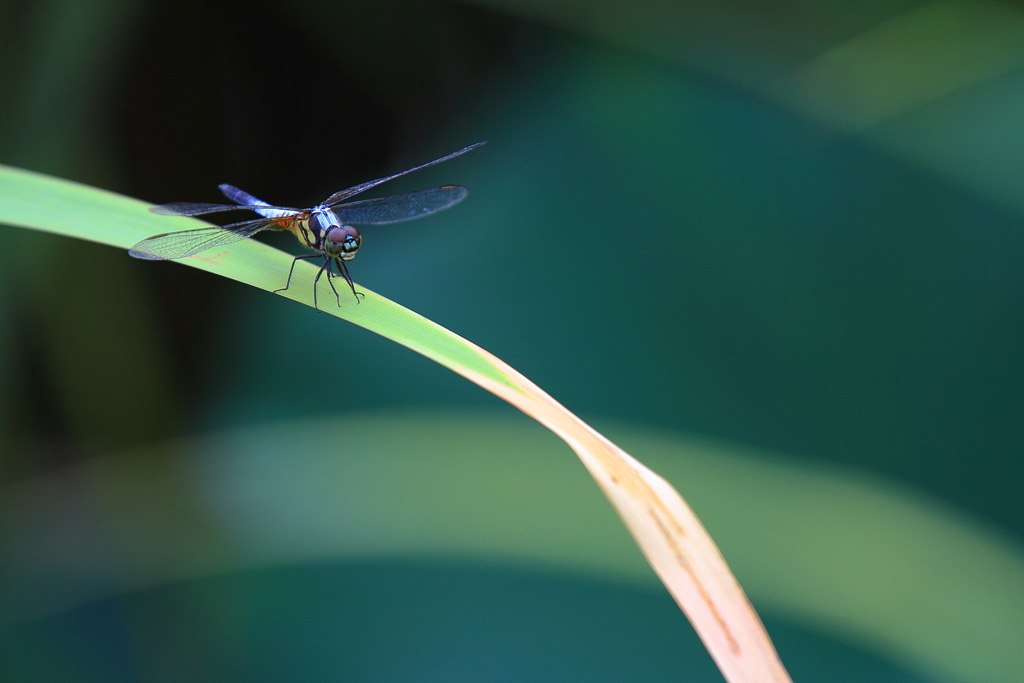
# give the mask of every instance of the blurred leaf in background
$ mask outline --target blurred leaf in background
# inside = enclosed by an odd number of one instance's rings
[[[151,201],[215,201],[217,183],[230,182],[272,202],[303,206],[346,186],[410,166],[479,139],[492,141],[477,154],[395,183],[395,191],[451,182],[469,187],[469,200],[429,222],[367,230],[353,277],[493,351],[578,413],[742,444],[770,464],[811,463],[881,477],[951,507],[1020,554],[1024,381],[1024,238],[1020,178],[1024,176],[1024,16],[1017,5],[987,2],[768,3],[646,2],[257,2],[241,10],[198,2],[48,0],[0,5],[0,161],[87,182]],[[365,410],[497,407],[490,396],[405,350],[277,298],[165,264],[141,264],[107,248],[0,229],[0,474],[10,496],[28,481],[49,491],[55,515],[101,504],[103,497],[63,467],[132,446],[145,480],[184,481],[182,495],[214,500],[237,492],[137,448],[172,438],[314,418],[346,420]],[[446,564],[414,551],[404,563],[282,562],[215,577],[188,570],[190,542],[232,550],[246,538],[203,505],[186,515],[181,573],[151,571],[147,591],[118,599],[126,583],[100,572],[112,597],[60,620],[23,627],[7,641],[59,651],[84,633],[106,634],[82,645],[103,675],[159,680],[161,653],[196,652],[177,677],[224,677],[242,670],[267,628],[281,640],[282,622],[302,622],[304,641],[399,638],[347,622],[346,604],[357,614],[447,617],[462,630],[438,643],[413,628],[398,641],[465,664],[467,681],[496,661],[537,624],[605,602],[647,644],[664,642],[665,679],[692,665],[718,676],[694,642],[693,663],[679,651],[693,636],[666,596],[633,585],[603,584],[576,608],[547,599],[523,614],[523,596],[592,590],[594,578],[531,573],[482,551]],[[816,679],[969,680],[970,664],[943,669],[814,620],[779,603],[769,569],[755,560],[737,573],[766,618],[788,668]],[[565,639],[585,615],[552,630],[547,666],[509,678],[621,679],[647,656],[626,649],[617,661]],[[377,679],[388,671],[330,649],[304,650],[297,639],[259,660],[268,679],[299,670]],[[838,604],[842,586],[913,585],[922,572],[868,578],[833,567],[819,599]],[[1003,585],[1006,605],[1024,605],[1018,581],[983,565],[963,568],[964,583]],[[110,547],[122,532],[84,521],[63,548]],[[763,516],[754,498],[722,488],[729,516],[741,522]],[[334,508],[310,515],[310,549],[347,519]],[[780,531],[824,514],[835,501],[806,497],[806,508],[774,522]],[[574,529],[582,547],[619,532],[610,515]],[[188,632],[203,620],[235,644],[204,648]],[[964,615],[950,606],[951,618],[910,623],[908,630],[956,632]],[[438,472],[428,486],[440,500],[467,485]],[[417,583],[450,598],[430,604],[401,590]],[[307,474],[321,466],[283,450],[276,456]],[[722,551],[730,559],[756,543],[725,538]],[[331,428],[339,460],[348,455],[346,430]],[[705,514],[684,472],[672,481]],[[34,538],[9,518],[7,544]],[[424,548],[445,547],[444,524],[423,540]],[[892,560],[909,551],[896,545],[873,549]],[[788,558],[796,566],[816,559],[814,548]],[[341,584],[347,600],[331,604],[325,594]],[[175,614],[181,587],[195,600]],[[793,470],[792,490],[814,489]],[[159,578],[198,582],[161,589]],[[271,611],[271,601],[286,601],[296,612]],[[416,510],[428,517],[437,505],[419,500]],[[533,480],[516,503],[530,507]],[[941,545],[945,535],[914,540]]]

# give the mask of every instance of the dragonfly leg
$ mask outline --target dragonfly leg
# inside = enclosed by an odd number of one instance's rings
[[[357,303],[360,303],[360,296],[366,296],[356,291],[353,281],[343,260],[337,259],[340,272],[350,287],[356,299]]]
[[[343,261],[326,256],[324,262],[314,280],[314,308],[318,310],[317,284],[326,270],[328,277],[328,282],[335,295],[337,304],[340,309],[340,296],[331,278],[338,276],[334,273],[333,266],[334,262],[337,262],[339,273],[350,287],[356,297],[357,303],[360,303],[360,296],[365,296],[355,290],[354,284]],[[297,256],[293,259],[286,282],[285,287],[272,291],[276,293],[289,289],[296,262],[301,259],[319,258],[323,254],[306,254]]]
[[[341,307],[340,301],[340,297],[333,283],[332,278],[334,277],[333,268],[333,259],[329,256],[325,258],[325,262],[321,268],[321,273],[326,269],[328,276],[328,282],[336,297],[336,302],[339,308]]]
[[[320,256],[320,254],[310,254],[297,256],[293,260],[290,268],[285,287],[273,291],[272,293],[276,293],[286,291],[290,286],[290,282],[297,260],[303,259],[314,258]]]

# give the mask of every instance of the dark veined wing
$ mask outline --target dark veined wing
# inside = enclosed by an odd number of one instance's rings
[[[333,207],[332,211],[343,224],[368,225],[387,224],[411,220],[427,216],[450,207],[467,197],[467,190],[463,187],[455,185],[448,185],[380,198],[357,201]]]
[[[337,192],[326,199],[323,204],[331,207],[342,202],[346,199],[389,181],[419,170],[448,160],[465,153],[487,143],[483,141],[474,144],[442,157],[396,174],[386,177],[366,182],[356,186]]]
[[[155,235],[139,242],[130,249],[129,254],[135,258],[147,260],[168,260],[188,257],[211,248],[227,245],[250,237],[263,230],[272,227],[281,227],[281,220],[261,218],[222,226],[215,226]]]

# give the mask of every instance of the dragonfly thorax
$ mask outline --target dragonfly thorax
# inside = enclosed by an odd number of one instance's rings
[[[354,226],[343,225],[330,228],[324,237],[323,250],[329,256],[347,261],[353,259],[361,245],[361,236],[359,232]]]
[[[341,224],[333,212],[328,207],[320,206],[314,209],[302,220],[298,222],[299,236],[309,247],[322,253],[329,258],[346,261],[353,259],[361,245],[361,236],[359,232],[354,226]]]

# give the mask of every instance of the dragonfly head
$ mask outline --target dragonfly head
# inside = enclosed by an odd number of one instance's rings
[[[355,256],[361,245],[361,236],[359,232],[354,226],[344,225],[333,227],[327,231],[324,241],[323,247],[326,254],[335,258],[339,258],[344,261],[351,260]]]

